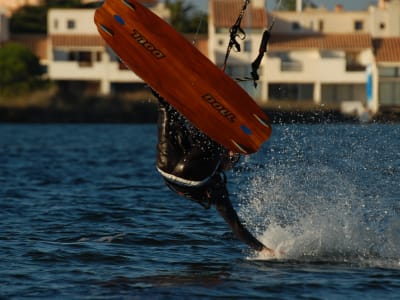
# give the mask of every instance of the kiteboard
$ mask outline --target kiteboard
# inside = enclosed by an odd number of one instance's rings
[[[136,0],[106,0],[100,8],[96,9],[94,20],[100,34],[105,41],[129,68],[189,120],[195,126],[211,138],[236,153],[249,154],[256,152],[271,135],[271,127],[267,116],[247,93],[232,79],[228,76],[166,22]]]

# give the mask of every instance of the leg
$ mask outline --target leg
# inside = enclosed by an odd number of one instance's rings
[[[184,155],[185,149],[188,145],[189,142],[187,138],[188,134],[183,117],[170,105],[166,101],[159,97],[156,97],[159,99],[158,118],[158,133],[157,156],[157,167],[169,173],[172,173],[178,163]]]
[[[228,191],[227,190],[225,184],[222,179],[218,179],[220,180],[214,184],[212,189],[210,189],[210,196],[212,200],[212,204],[214,204],[218,212],[223,218],[229,226],[237,238],[251,247],[256,251],[260,251],[266,248],[263,244],[254,237],[243,225],[240,220],[229,199]]]

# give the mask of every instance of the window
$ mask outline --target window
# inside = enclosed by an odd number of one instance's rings
[[[251,52],[252,48],[252,44],[250,40],[246,40],[245,42],[244,40],[244,51],[247,52]]]
[[[350,101],[355,100],[366,99],[366,89],[365,84],[322,84],[321,91],[322,103],[327,104],[336,104],[340,103],[344,101]]]
[[[380,67],[379,70],[379,77],[399,77],[399,68],[393,67]]]
[[[323,20],[319,20],[319,26],[318,24],[319,28],[319,31],[322,32],[324,31],[324,21]]]
[[[88,51],[80,51],[76,54],[78,54],[77,59],[78,57],[78,63],[80,67],[91,67],[93,62],[92,55],[92,53]]]
[[[92,53],[88,51],[72,51],[68,53],[68,61],[76,61],[79,65],[81,67],[91,67],[93,62]]]
[[[68,20],[67,23],[67,28],[70,29],[74,29],[76,25],[74,20]]]
[[[297,31],[301,29],[300,23],[296,21],[292,23],[292,30]]]
[[[386,24],[383,22],[381,22],[380,25],[380,29],[383,30],[386,28]]]
[[[268,98],[272,100],[280,100],[301,101],[313,101],[314,84],[298,84],[294,83],[294,84],[279,83],[277,84],[270,84],[268,89],[269,93]]]
[[[303,65],[301,61],[292,60],[286,61],[282,60],[281,63],[281,72],[301,72],[303,69]]]
[[[379,76],[382,77],[400,77],[400,67],[379,67]]]
[[[346,52],[346,71],[349,72],[357,72],[364,71],[366,70],[366,66],[362,65],[359,61],[359,57],[360,53],[356,52]]]
[[[363,30],[364,26],[363,21],[355,21],[354,23],[354,27],[355,31],[359,31]]]
[[[53,23],[54,29],[58,29],[59,24],[58,19],[55,19]]]
[[[96,54],[96,62],[101,62],[102,60],[102,52],[97,51]]]
[[[379,85],[379,101],[382,106],[387,106],[400,105],[400,86],[399,82],[381,82]]]

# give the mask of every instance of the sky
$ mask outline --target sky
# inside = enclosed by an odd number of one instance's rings
[[[366,10],[369,5],[376,5],[377,0],[350,0],[352,1],[346,0],[312,0],[313,3],[319,6],[324,6],[331,11],[336,4],[342,4],[345,10]],[[194,5],[198,8],[202,10],[207,10],[207,6],[208,0],[186,0],[186,2]],[[273,11],[276,5],[276,0],[267,0],[267,8]],[[304,3],[307,3],[307,0],[303,0]],[[282,0],[280,1],[286,1]]]

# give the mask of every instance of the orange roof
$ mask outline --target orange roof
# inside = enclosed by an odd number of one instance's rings
[[[303,35],[299,34],[295,35],[275,34],[272,33],[269,45],[271,51],[302,49],[310,49],[314,48],[323,49],[329,49],[331,50],[335,49],[356,50],[372,48],[372,40],[370,34],[323,34]]]
[[[376,61],[379,63],[380,62],[400,62],[400,37],[394,37],[390,38],[384,38],[374,39],[373,41],[375,52]]]
[[[77,47],[104,47],[106,44],[104,40],[102,39],[100,35],[76,34],[71,35],[63,34],[57,34],[51,36],[51,40],[53,45],[53,47],[68,47],[72,46]]]
[[[218,27],[230,28],[234,24],[238,17],[242,9],[244,2],[243,0],[211,0],[211,9],[210,13],[214,20],[215,26]],[[247,9],[241,24],[243,28],[247,27],[256,28],[265,28],[267,25],[267,14],[265,9],[261,8],[256,8],[250,4]]]

